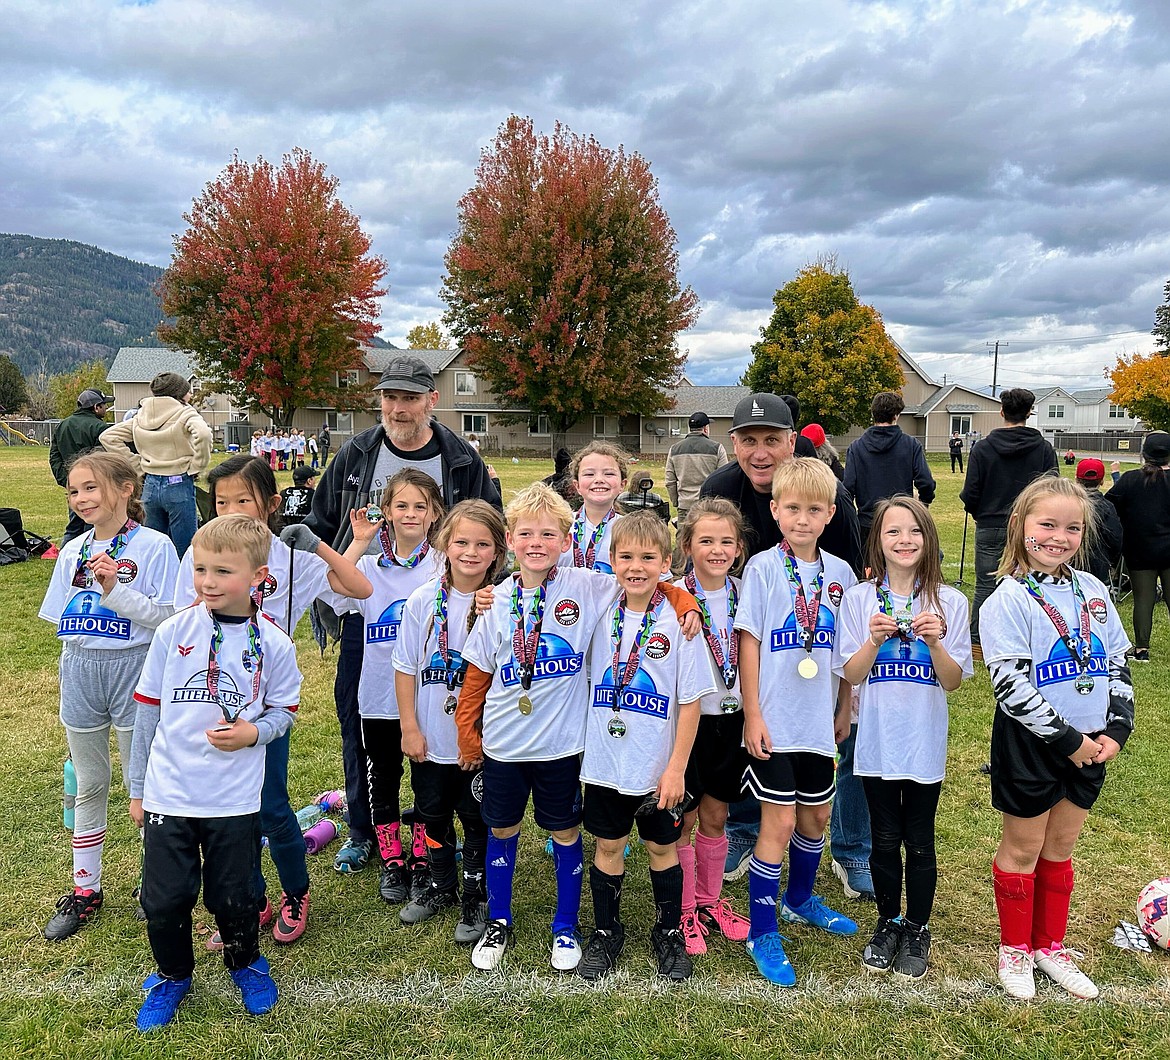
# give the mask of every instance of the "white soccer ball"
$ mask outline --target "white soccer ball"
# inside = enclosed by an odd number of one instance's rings
[[[1141,892],[1137,899],[1136,910],[1139,927],[1152,943],[1162,949],[1170,949],[1170,877],[1161,877],[1150,882]]]

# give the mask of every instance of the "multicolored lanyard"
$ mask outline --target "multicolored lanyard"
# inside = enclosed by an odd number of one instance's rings
[[[711,615],[707,605],[704,591],[693,571],[686,574],[684,578],[685,586],[698,602],[703,633],[713,657],[722,674],[727,690],[732,691],[737,679],[739,644],[738,632],[733,627],[738,604],[738,594],[731,578],[726,578],[728,620],[725,632],[713,630]],[[722,642],[725,638],[728,643],[728,651],[725,657]]]
[[[613,710],[616,714],[620,709],[620,698],[623,691],[633,680],[640,668],[643,649],[655,624],[666,595],[661,588],[656,588],[648,605],[629,655],[623,668],[620,658],[623,633],[626,597],[624,593],[615,610],[611,632],[614,644],[614,653],[612,665],[612,672],[615,689]]]
[[[572,540],[573,566],[593,569],[597,548],[608,524],[616,514],[612,506],[597,525],[590,538],[587,548],[582,552],[581,546],[586,520],[584,509],[576,516],[572,525]]]
[[[882,613],[894,619],[898,627],[898,636],[905,641],[914,639],[912,628],[913,617],[912,608],[913,601],[919,589],[919,583],[915,582],[914,586],[907,600],[905,607],[896,610],[892,599],[887,574],[880,584],[875,584],[879,607]]]
[[[448,619],[448,594],[447,575],[440,577],[435,597],[433,626],[437,637],[439,655],[442,659],[446,673],[446,684],[449,691],[454,691],[457,674],[466,667],[466,662],[453,669],[451,665],[451,654],[449,648]]]
[[[523,611],[521,583],[519,573],[513,575],[513,587],[511,597],[511,613],[513,624],[512,646],[518,669],[522,688],[526,691],[530,689],[539,646],[539,640],[543,621],[548,585],[555,580],[557,569],[554,565],[535,592],[528,614],[531,624],[526,634],[526,619]]]
[[[72,586],[79,588],[87,588],[92,584],[93,578],[88,566],[96,530],[90,530],[82,545],[77,566],[72,579]],[[139,525],[135,520],[127,519],[112,541],[110,548],[105,551],[115,561],[122,554]]]
[[[811,654],[813,647],[816,624],[819,613],[824,577],[823,563],[813,582],[813,592],[811,600],[807,599],[796,560],[790,545],[786,540],[782,540],[778,546],[783,554],[785,569],[792,592],[794,616],[797,624],[801,630],[804,650]]]
[[[222,671],[218,658],[224,639],[222,626],[214,614],[210,615],[214,627],[210,642],[207,672],[207,689],[221,710],[225,723],[233,724],[246,707],[255,702],[259,698],[263,659],[259,628],[255,611],[248,619],[248,646],[242,657],[243,668],[252,674],[252,698],[233,712],[228,708],[219,695],[219,684]]]
[[[395,553],[387,526],[384,524],[378,533],[382,554],[378,562],[381,567],[397,566],[407,569],[414,569],[430,550],[430,541],[425,538],[406,560],[400,560]]]
[[[1046,599],[1040,586],[1031,571],[1018,578],[1030,596],[1038,603],[1052,623],[1071,656],[1075,659],[1081,671],[1088,667],[1091,656],[1091,636],[1090,615],[1087,602],[1075,573],[1070,570],[1073,594],[1079,610],[1080,622],[1076,637],[1072,634],[1064,617],[1056,607]]]

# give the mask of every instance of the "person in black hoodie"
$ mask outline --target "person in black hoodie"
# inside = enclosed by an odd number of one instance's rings
[[[1152,432],[1145,437],[1142,447],[1143,467],[1128,471],[1119,477],[1105,497],[1118,512],[1124,531],[1123,550],[1133,591],[1134,662],[1148,662],[1150,638],[1159,582],[1163,598],[1170,610],[1170,480],[1167,476],[1167,468],[1170,464],[1170,433]]]
[[[874,509],[879,501],[900,494],[911,496],[916,488],[921,502],[928,507],[935,497],[936,485],[930,471],[921,445],[916,438],[906,434],[897,425],[897,420],[905,406],[900,393],[882,392],[875,396],[871,405],[872,427],[849,446],[846,456],[843,484],[854,498],[857,506],[863,544],[869,533]]]
[[[996,573],[1006,541],[1007,523],[1012,505],[1023,488],[1042,474],[1058,474],[1058,459],[1053,448],[1036,429],[1025,426],[1035,402],[1035,394],[1024,388],[1012,388],[1001,393],[1001,415],[1005,424],[974,445],[970,451],[965,481],[960,497],[965,509],[975,519],[975,591],[971,614],[971,633],[975,659],[981,659],[978,627],[979,609],[996,586]]]
[[[1085,458],[1078,463],[1076,471],[1077,482],[1084,488],[1093,507],[1095,526],[1094,540],[1088,552],[1086,569],[1108,586],[1111,582],[1111,574],[1122,554],[1123,528],[1117,511],[1099,490],[1105,476],[1104,463],[1098,458]]]

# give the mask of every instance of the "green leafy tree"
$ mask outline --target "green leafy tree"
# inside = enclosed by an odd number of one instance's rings
[[[439,322],[434,321],[415,326],[408,331],[406,337],[409,349],[451,349],[450,341]]]
[[[103,362],[95,360],[84,363],[70,371],[52,376],[48,382],[48,392],[52,403],[55,416],[63,418],[77,410],[77,396],[83,391],[91,388],[107,393],[107,368]]]
[[[28,394],[24,378],[19,368],[9,356],[0,354],[0,413],[12,414],[24,408],[28,401]]]
[[[837,268],[835,259],[827,258],[808,265],[774,295],[774,312],[767,326],[761,329],[761,340],[752,347],[753,359],[741,382],[755,391],[794,395],[800,400],[804,420],[821,424],[828,434],[842,434],[855,425],[868,425],[872,398],[879,392],[900,390],[905,383],[896,346],[886,333],[880,314],[873,307],[861,304],[855,295],[847,272]]]
[[[542,413],[548,417],[555,449],[570,426],[589,414],[654,413],[668,406],[664,390],[678,381],[684,359],[675,337],[697,319],[697,295],[678,284],[676,234],[659,202],[657,183],[644,159],[575,134],[558,123],[551,137],[535,133],[531,119],[511,116],[481,156],[474,185],[459,202],[458,229],[447,254],[442,296],[449,308],[443,319],[472,366],[488,383],[502,407],[517,410],[516,419]]]
[[[1164,287],[1165,301],[1155,309],[1155,325],[1152,331],[1156,345],[1160,350],[1162,356],[1170,352],[1170,280]]]
[[[175,255],[159,284],[163,309],[176,323],[159,327],[159,338],[193,353],[204,387],[230,394],[238,404],[265,412],[279,425],[288,425],[298,407],[321,405],[337,408],[362,408],[370,402],[366,389],[340,386],[337,375],[362,366],[360,347],[377,333],[377,299],[386,292],[379,285],[387,270],[384,260],[370,254],[370,242],[359,221],[336,197],[338,181],[306,152],[297,148],[276,168],[262,158],[252,165],[235,158],[204,190],[184,219],[188,230],[175,238]]]

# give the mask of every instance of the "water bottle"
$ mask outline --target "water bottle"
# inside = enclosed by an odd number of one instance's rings
[[[337,822],[330,818],[322,818],[304,835],[306,850],[306,854],[312,855],[318,853],[339,836],[340,830]]]
[[[344,812],[347,808],[345,791],[335,790],[321,793],[314,800],[326,814]]]
[[[321,820],[324,816],[324,811],[319,803],[313,803],[296,812],[297,821],[301,831],[305,833]]]
[[[75,806],[78,789],[75,769],[70,756],[64,761],[63,776],[63,822],[66,829],[72,831],[75,823]]]

